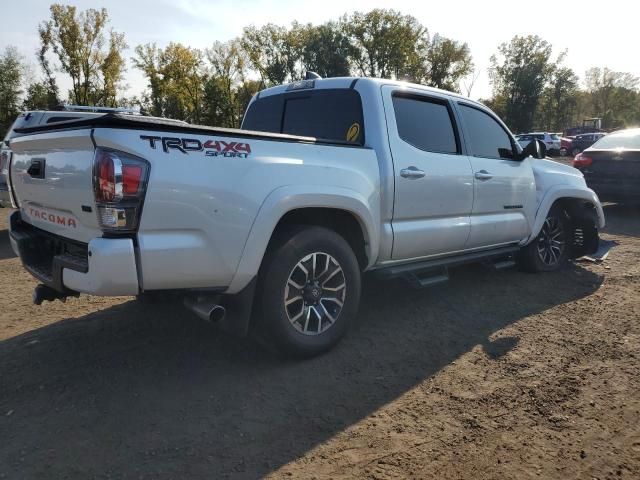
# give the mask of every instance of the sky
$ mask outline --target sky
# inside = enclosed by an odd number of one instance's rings
[[[244,26],[271,23],[287,25],[294,21],[317,24],[356,11],[367,11],[374,8],[393,8],[405,14],[412,14],[433,34],[437,33],[468,44],[479,76],[471,93],[471,98],[487,98],[492,93],[488,75],[489,57],[497,51],[498,44],[509,41],[514,35],[537,34],[553,45],[555,55],[567,49],[566,65],[572,68],[582,79],[586,70],[592,66],[607,67],[613,70],[628,72],[640,77],[640,57],[638,53],[637,16],[632,1],[612,0],[605,2],[566,0],[535,0],[516,2],[492,0],[415,1],[333,0],[308,1],[224,0],[76,0],[71,3],[81,9],[107,7],[113,30],[124,32],[129,48],[128,57],[132,56],[135,45],[155,42],[162,48],[172,41],[198,48],[207,48],[216,40],[224,41],[240,35]],[[34,55],[39,43],[37,25],[49,17],[50,0],[4,1],[1,11],[0,49],[13,44],[32,65],[33,74],[36,80],[41,75]],[[136,95],[146,88],[146,82],[140,72],[129,65],[126,75],[128,87],[127,96]],[[57,76],[62,91],[66,91],[71,83],[60,72]]]

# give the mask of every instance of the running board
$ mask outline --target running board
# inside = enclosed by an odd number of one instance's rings
[[[419,289],[445,282],[449,280],[448,268],[443,267],[442,268],[410,273],[403,275],[404,279],[414,288]]]
[[[422,261],[384,267],[375,270],[377,275],[384,278],[394,278],[409,275],[416,275],[429,270],[444,269],[450,267],[479,262],[483,260],[487,260],[493,257],[500,260],[493,264],[494,268],[500,269],[509,267],[514,265],[513,259],[508,261],[503,258],[512,255],[519,251],[519,246],[510,246],[493,249],[459,255]],[[445,275],[448,280],[448,273],[445,274],[439,273],[434,277],[442,277]]]

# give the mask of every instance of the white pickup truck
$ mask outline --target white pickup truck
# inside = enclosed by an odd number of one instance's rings
[[[544,159],[544,146],[534,141],[523,151],[505,125],[487,107],[453,93],[401,82],[363,78],[310,79],[264,90],[251,99],[240,130],[204,127],[146,118],[111,114],[18,130],[21,135],[11,142],[12,155],[8,185],[16,210],[10,215],[10,240],[26,269],[43,283],[33,292],[36,303],[79,294],[138,296],[180,294],[191,311],[240,335],[256,326],[283,352],[307,357],[331,348],[344,335],[358,308],[362,272],[371,271],[387,277],[404,277],[417,287],[446,279],[448,266],[480,260],[504,267],[516,260],[530,271],[556,271],[570,258],[596,250],[599,230],[605,222],[601,203],[576,169]]]

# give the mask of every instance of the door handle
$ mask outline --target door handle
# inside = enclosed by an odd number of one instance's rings
[[[414,166],[409,167],[401,170],[400,173],[401,177],[411,179],[416,179],[421,178],[425,176],[425,172],[421,170],[420,170]]]
[[[474,175],[476,179],[481,180],[488,180],[493,178],[493,175],[485,170],[481,170],[477,172]]]

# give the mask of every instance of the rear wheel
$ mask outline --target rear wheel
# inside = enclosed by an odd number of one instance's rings
[[[280,236],[267,254],[260,275],[258,311],[254,311],[264,335],[281,353],[301,357],[309,357],[330,349],[343,337],[356,313],[360,296],[360,272],[356,257],[349,245],[340,235],[328,229],[320,227],[301,227]]]
[[[551,209],[548,213],[542,228],[536,239],[522,249],[519,256],[519,262],[523,269],[533,272],[546,272],[555,271],[563,267],[569,258],[570,240],[570,224],[564,210],[556,206]]]
[[[574,147],[575,148],[572,148],[571,152],[571,156],[575,156],[574,157],[580,153],[580,150],[578,148]]]

